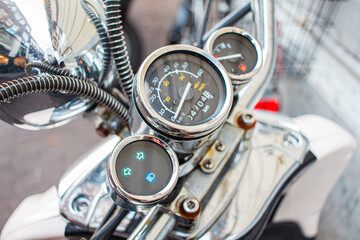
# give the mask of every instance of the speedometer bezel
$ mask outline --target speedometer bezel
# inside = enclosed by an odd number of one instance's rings
[[[187,45],[177,44],[179,45],[172,45],[163,47],[155,51],[147,57],[141,66],[135,79],[134,93],[133,93],[135,105],[141,116],[155,131],[159,131],[163,134],[178,138],[190,139],[199,138],[207,135],[219,128],[225,121],[229,113],[232,104],[233,94],[231,81],[224,67],[213,57],[203,50],[199,48]],[[151,106],[145,94],[145,86],[144,86],[146,74],[151,64],[157,59],[166,54],[172,53],[175,52],[187,53],[205,60],[213,67],[216,68],[223,85],[225,91],[224,104],[221,110],[210,120],[200,124],[194,125],[183,125],[172,122],[166,119],[156,112]]]
[[[243,74],[237,75],[239,74],[235,74],[228,72],[229,77],[234,81],[243,84],[247,83],[261,68],[262,64],[262,51],[259,43],[258,42],[251,34],[244,30],[236,27],[224,27],[212,33],[206,42],[204,47],[205,51],[212,55],[213,53],[214,44],[217,39],[223,35],[228,34],[236,34],[240,35],[249,41],[254,47],[256,51],[257,55],[257,61],[254,67],[250,72]]]

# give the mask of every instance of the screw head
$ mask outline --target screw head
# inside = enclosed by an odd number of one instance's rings
[[[212,169],[214,167],[214,163],[212,159],[206,159],[205,161],[204,159],[203,166],[205,169]]]
[[[197,199],[193,198],[188,198],[186,199],[185,199],[182,205],[183,205],[183,208],[185,212],[190,213],[195,213],[199,210],[200,206],[200,205]]]
[[[244,129],[247,130],[254,128],[256,123],[256,119],[254,115],[253,114],[249,112],[246,112],[237,117],[237,123],[239,127]]]
[[[181,215],[182,216],[188,219],[192,219],[196,218],[199,214],[201,210],[201,206],[199,201],[194,197],[187,197],[182,201],[180,203],[179,208],[179,212]]]
[[[77,197],[72,201],[72,207],[74,211],[80,214],[84,215],[88,210],[90,203],[87,197],[82,195],[81,195]]]
[[[226,147],[226,145],[222,142],[218,142],[215,147],[216,150],[220,152],[221,152],[225,151]]]
[[[241,115],[241,120],[242,120],[244,124],[249,125],[251,125],[255,123],[255,118],[253,114],[251,113],[246,113]]]
[[[77,210],[82,213],[86,212],[88,208],[88,204],[86,202],[82,202],[77,205]]]

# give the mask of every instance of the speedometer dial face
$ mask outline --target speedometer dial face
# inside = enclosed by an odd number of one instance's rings
[[[223,124],[230,110],[233,98],[231,81],[223,66],[210,55],[203,50],[192,46],[180,45],[172,45],[161,48],[150,55],[141,66],[136,78],[134,96],[135,104],[142,119],[154,130],[178,138],[198,138],[209,134],[214,131]]]
[[[154,110],[161,116],[167,120],[182,125],[194,125],[205,122],[209,120],[220,111],[224,103],[225,91],[220,75],[213,66],[198,56],[187,54],[184,52],[173,52],[162,56],[151,64],[145,76],[145,91],[147,99]]]

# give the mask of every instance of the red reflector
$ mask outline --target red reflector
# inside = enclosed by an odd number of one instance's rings
[[[255,107],[255,109],[259,109],[271,111],[275,112],[279,112],[279,100],[275,98],[271,99],[261,99],[257,104]]]

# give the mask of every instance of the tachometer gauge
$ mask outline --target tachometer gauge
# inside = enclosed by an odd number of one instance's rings
[[[262,63],[262,54],[260,46],[256,40],[250,34],[243,30],[235,27],[225,27],[216,31],[210,36],[205,45],[204,49],[215,57],[224,66],[232,80],[233,85],[236,86],[246,83],[259,71]]]
[[[190,139],[199,138],[208,135],[224,123],[229,112],[232,102],[232,90],[231,81],[228,76],[225,69],[211,56],[201,49],[195,47],[184,45],[171,45],[160,49],[151,54],[144,62],[140,68],[135,80],[134,93],[134,103],[138,112],[142,118],[154,131],[171,138],[182,139]]]

